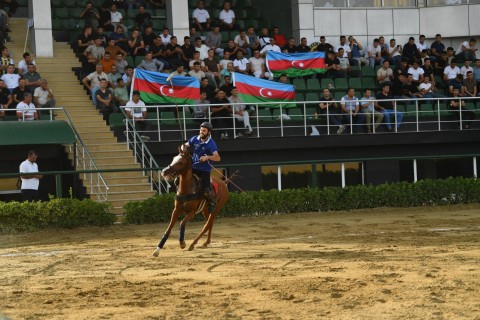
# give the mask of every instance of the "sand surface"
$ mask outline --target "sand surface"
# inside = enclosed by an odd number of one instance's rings
[[[118,225],[106,228],[87,228],[18,234],[0,235],[0,319],[289,319],[480,319],[480,205],[446,207],[405,209],[385,208],[344,212],[295,214],[248,218],[220,218],[214,225],[212,243],[208,249],[197,248],[193,251],[179,249],[177,227],[157,259],[151,255],[167,224],[134,226]],[[202,222],[187,224],[187,246],[200,230]]]

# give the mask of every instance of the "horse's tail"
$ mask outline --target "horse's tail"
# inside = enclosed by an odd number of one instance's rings
[[[228,183],[232,182],[234,178],[238,176],[239,174],[239,170],[236,170],[230,177],[226,177],[226,178],[223,182],[226,184],[224,185],[228,185]]]

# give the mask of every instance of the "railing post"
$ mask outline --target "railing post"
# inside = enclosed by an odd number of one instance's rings
[[[277,167],[277,187],[280,192],[282,189],[282,184],[281,174],[282,170],[281,172],[281,167],[279,164]]]
[[[473,176],[476,180],[477,176],[477,164],[476,157],[473,157]]]
[[[345,169],[345,164],[343,161],[341,164],[341,178],[342,188],[345,188],[346,184]]]
[[[414,183],[416,183],[418,178],[417,175],[417,163],[416,159],[413,159],[413,171],[414,179]]]
[[[57,198],[62,198],[62,181],[61,174],[55,174],[56,193],[56,195]]]

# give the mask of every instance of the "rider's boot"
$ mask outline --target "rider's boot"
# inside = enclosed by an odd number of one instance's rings
[[[208,209],[209,213],[213,213],[215,211],[216,203],[216,199],[213,193],[212,189],[205,189],[204,191],[204,195],[206,199],[208,205]]]

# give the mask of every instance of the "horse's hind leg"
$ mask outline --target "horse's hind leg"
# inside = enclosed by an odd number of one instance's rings
[[[164,245],[168,238],[170,234],[173,227],[178,219],[180,212],[175,208],[173,212],[172,213],[171,219],[166,231],[159,243],[156,249],[153,254],[153,256],[157,257],[159,254],[161,249],[163,249]]]

